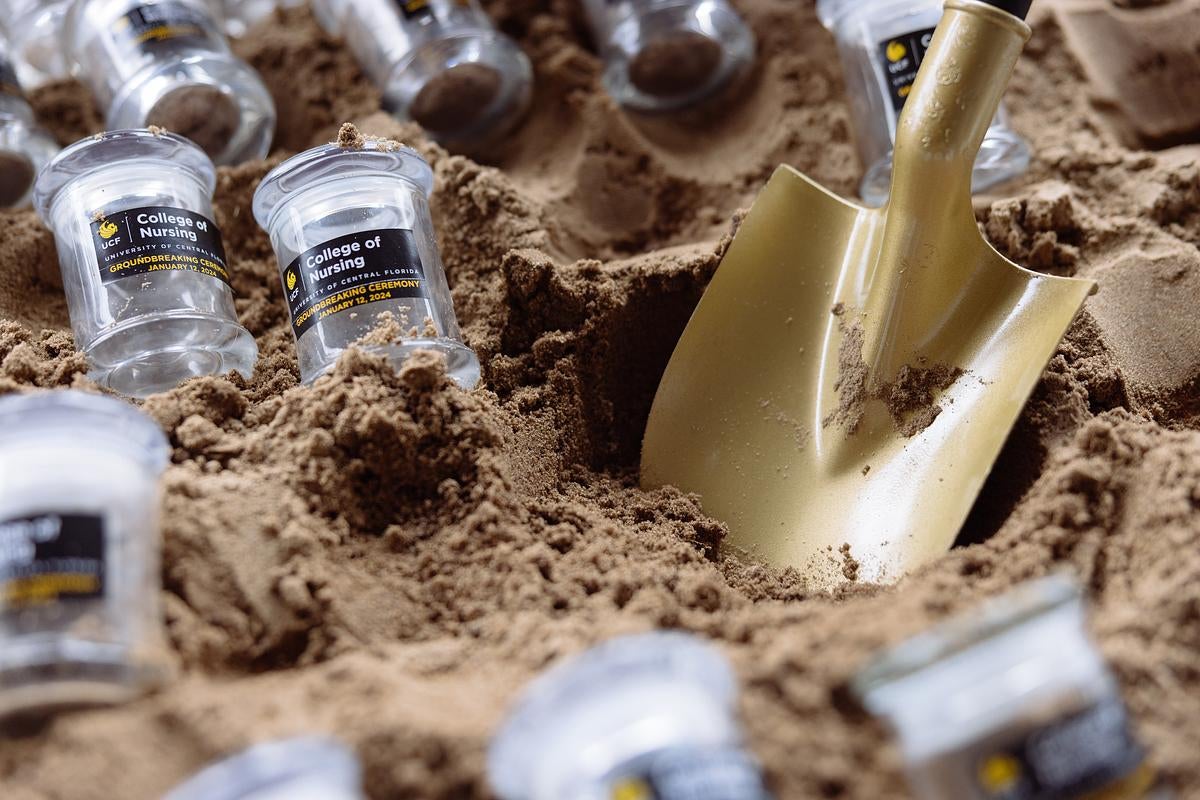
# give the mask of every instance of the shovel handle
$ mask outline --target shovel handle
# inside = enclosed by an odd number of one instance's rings
[[[910,202],[917,213],[942,213],[963,205],[963,196],[969,198],[971,173],[977,152],[993,119],[1017,61],[1031,30],[1022,17],[1028,11],[1031,0],[946,0],[945,11],[897,124],[891,203]]]

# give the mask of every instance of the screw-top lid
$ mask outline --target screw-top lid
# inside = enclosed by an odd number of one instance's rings
[[[265,230],[269,230],[272,219],[287,199],[300,192],[331,181],[364,176],[387,176],[405,180],[427,196],[432,191],[433,173],[427,162],[414,149],[386,140],[366,139],[361,146],[345,147],[332,143],[312,148],[288,159],[269,172],[260,183],[253,198],[253,212],[258,225]]]
[[[100,439],[120,452],[128,451],[149,470],[157,473],[164,469],[170,458],[170,446],[160,426],[151,418],[128,402],[108,396],[75,390],[58,390],[0,397],[0,446],[23,439],[45,440],[47,436],[56,433],[82,443]]]
[[[120,129],[81,139],[63,150],[40,171],[34,191],[34,204],[42,221],[52,226],[51,208],[61,191],[82,177],[120,162],[139,165],[151,163],[189,174],[199,181],[210,197],[215,188],[216,174],[212,161],[199,146],[184,137],[168,132],[154,132],[144,129]]]
[[[663,687],[693,689],[692,702],[706,698],[718,714],[733,719],[738,682],[722,653],[696,636],[675,632],[658,632],[614,638],[557,666],[531,683],[494,739],[488,756],[489,776],[499,795],[507,800],[533,798],[537,794],[530,788],[537,765],[545,759],[548,746],[582,725],[597,735],[605,735],[605,721],[623,725],[628,719],[621,707],[625,689],[654,686],[654,695],[661,697]],[[612,710],[612,720],[605,720],[594,712],[598,704]],[[634,714],[653,714],[653,710],[641,705]],[[701,736],[716,735],[715,731],[696,731]]]
[[[339,742],[320,737],[301,737],[257,745],[206,768],[166,795],[163,800],[237,800],[269,792],[272,788],[293,790],[301,786],[316,790],[309,796],[332,800],[348,800],[361,797],[361,769],[355,755]],[[330,794],[341,788],[345,793]]]

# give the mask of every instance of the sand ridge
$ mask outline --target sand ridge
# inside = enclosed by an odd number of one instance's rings
[[[268,737],[316,731],[343,737],[362,757],[371,798],[488,798],[482,762],[488,736],[523,683],[555,659],[610,635],[666,625],[713,637],[739,669],[748,739],[777,797],[903,798],[898,756],[883,730],[849,701],[845,682],[872,652],[1018,581],[1068,566],[1083,578],[1096,609],[1094,626],[1147,744],[1183,797],[1200,796],[1200,670],[1200,430],[1195,312],[1200,251],[1200,146],[1133,151],[1090,103],[1084,68],[1072,56],[1053,14],[1042,8],[1008,96],[1014,122],[1037,153],[1028,178],[976,202],[980,226],[1003,253],[1040,271],[1094,277],[1101,285],[1047,367],[964,531],[964,546],[891,589],[848,581],[845,554],[831,553],[828,568],[844,582],[831,594],[814,592],[801,574],[742,563],[717,554],[724,529],[679,491],[636,489],[638,443],[657,379],[739,216],[777,163],[787,162],[846,194],[858,178],[837,58],[809,3],[779,0],[740,1],[763,53],[748,83],[692,113],[644,120],[620,113],[604,94],[578,9],[567,0],[496,0],[488,8],[533,58],[538,82],[532,117],[488,166],[444,152],[413,125],[392,121],[342,45],[321,34],[305,10],[282,13],[237,44],[279,101],[281,127],[270,159],[220,170],[215,212],[228,249],[239,316],[262,349],[254,380],[200,379],[145,402],[175,446],[165,483],[163,596],[179,680],[154,696],[120,708],[65,715],[0,739],[0,795],[10,798],[154,798],[209,760]],[[284,155],[332,139],[342,121],[416,147],[436,169],[433,211],[460,322],[485,367],[482,389],[463,393],[422,357],[397,374],[375,358],[353,352],[312,389],[300,387],[274,255],[249,211],[254,186]],[[72,349],[61,290],[53,285],[54,243],[30,211],[0,213],[0,391],[86,384],[84,362]],[[34,94],[41,120],[64,142],[100,129],[100,120],[77,84],[65,83]]]

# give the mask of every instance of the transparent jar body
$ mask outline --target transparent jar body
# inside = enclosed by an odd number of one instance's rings
[[[162,800],[365,800],[361,788],[361,770],[353,753],[335,741],[314,737],[304,737],[260,744],[208,767],[166,795]]]
[[[468,151],[489,145],[511,130],[526,114],[532,97],[532,68],[526,56],[511,39],[496,31],[477,0],[341,0],[341,10],[330,4],[322,16],[340,17],[340,30],[368,76],[382,91],[385,106],[398,117],[414,119],[445,145]]]
[[[1168,797],[1155,786],[1154,773],[1132,733],[1116,682],[1087,635],[1081,598],[1071,582],[1057,577],[1034,582],[901,645],[859,675],[857,689],[868,709],[887,718],[899,736],[915,796],[932,800],[989,800],[996,797],[1121,798]]]
[[[111,398],[67,391],[5,398],[0,405],[0,579],[0,714],[35,713],[64,706],[119,702],[137,695],[165,675],[165,666],[159,597],[158,479],[170,456],[167,442],[155,423],[130,406]]]
[[[198,148],[179,137],[117,131],[78,143],[53,162],[38,181],[39,212],[54,234],[76,345],[89,359],[92,379],[125,395],[140,397],[166,390],[191,377],[236,371],[249,379],[258,354],[254,338],[238,323],[230,284],[205,272],[164,266],[176,262],[166,257],[155,263],[139,261],[139,267],[155,268],[114,278],[114,266],[146,257],[180,253],[188,263],[212,261],[205,242],[216,232],[211,203],[214,179],[210,162],[205,175],[180,162],[181,153],[202,165],[207,161]],[[162,220],[189,216],[208,233],[193,240],[160,232],[183,230],[180,226]],[[96,237],[105,220],[113,223],[117,236],[101,241]],[[101,260],[106,245],[121,254],[115,262]],[[56,190],[42,185],[58,179],[62,182]],[[153,150],[161,139],[161,151]]]
[[[71,65],[62,50],[62,30],[65,16],[71,0],[9,0],[8,7],[0,18],[0,31],[9,42],[12,58],[20,83],[28,91],[49,81],[68,77]]]
[[[883,205],[889,196],[896,125],[905,96],[943,11],[941,0],[869,0],[855,4],[842,0],[821,0],[817,11],[826,27],[835,35],[842,65],[857,147],[865,172],[859,190],[864,203],[873,206]],[[980,191],[1023,174],[1028,167],[1031,153],[1025,141],[1008,127],[1006,110],[1001,104],[980,148],[973,174],[973,191]]]
[[[741,732],[734,714],[737,689],[733,674],[720,654],[696,638],[670,632],[615,638],[540,677],[526,690],[491,744],[488,760],[489,778],[503,800],[610,800],[614,797],[653,797],[662,800],[768,800],[756,763],[740,749]]]
[[[34,114],[23,95],[16,71],[6,52],[4,43],[0,40],[0,207],[13,207],[28,204],[37,172],[59,151],[54,139],[36,124]]]
[[[673,110],[695,103],[715,93],[748,68],[754,59],[755,41],[752,33],[738,14],[725,0],[584,0],[583,5],[605,64],[604,79],[608,92],[624,106],[644,111]]]
[[[477,356],[462,340],[436,241],[425,187],[404,175],[362,165],[356,159],[363,152],[327,146],[303,153],[266,176],[255,194],[255,216],[269,234],[281,271],[281,280],[293,323],[302,382],[311,383],[334,366],[339,356],[351,345],[385,355],[399,368],[414,350],[434,350],[445,355],[449,376],[467,389],[476,385],[481,374]],[[400,169],[429,169],[414,151],[379,154],[400,164]],[[323,173],[309,181],[293,172],[293,163],[302,161]],[[372,338],[384,323],[391,332],[386,342]],[[396,287],[392,283],[416,280],[419,287]],[[281,191],[276,201],[264,203],[266,193]]]
[[[65,25],[66,48],[78,67],[78,77],[88,85],[106,115],[110,130],[157,126],[194,140],[217,164],[231,164],[266,156],[274,132],[275,110],[270,95],[253,69],[232,54],[220,26],[221,9],[211,0],[75,0]]]

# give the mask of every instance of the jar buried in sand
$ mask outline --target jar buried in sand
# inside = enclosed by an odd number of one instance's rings
[[[416,349],[434,350],[445,355],[449,375],[467,389],[477,384],[481,370],[476,355],[462,341],[435,239],[427,200],[433,181],[431,168],[415,151],[388,141],[368,140],[344,132],[345,145],[332,144],[314,148],[285,161],[265,177],[254,195],[253,210],[258,224],[269,233],[278,262],[297,346],[301,379],[308,384],[333,367],[340,354],[353,344],[388,356],[397,367]],[[381,319],[389,319],[396,332],[377,342]]]
[[[726,0],[585,0],[583,4],[605,63],[604,81],[610,94],[625,106],[647,111],[676,109],[702,100],[727,84],[750,65],[754,57],[755,43],[753,34]]]
[[[855,687],[868,709],[887,718],[899,734],[915,797],[931,800],[1036,800],[1165,798],[1170,795],[1154,788],[1154,773],[1132,732],[1116,682],[1086,634],[1082,601],[1071,581],[1056,577],[1033,582],[895,648],[860,673]]]
[[[118,702],[134,697],[163,676],[158,549],[158,480],[169,459],[170,448],[158,425],[131,406],[115,399],[73,390],[0,398],[0,714],[33,713],[61,706]]]
[[[735,717],[737,682],[727,663],[717,651],[697,638],[677,633],[654,633],[613,639],[559,666],[531,684],[494,739],[488,757],[489,778],[498,795],[505,800],[768,800],[757,765],[740,747],[741,734]]]
[[[845,76],[846,88],[858,149],[865,172],[859,193],[866,204],[877,207],[886,201],[890,191],[892,155],[897,120],[930,43],[933,31],[942,15],[942,0],[818,0],[817,11],[824,26],[835,34]],[[973,173],[973,190],[981,190],[1023,174],[1031,158],[1027,144],[1007,126],[1007,114],[1001,106],[981,145]]]
[[[71,0],[7,0],[6,6],[0,4],[0,31],[11,47],[10,56],[21,84],[27,91],[52,80],[69,76],[70,66],[62,48],[62,31],[63,21]]]
[[[79,67],[79,76],[91,89],[100,107],[106,110],[108,128],[121,129],[156,126],[184,136],[197,143],[217,164],[232,164],[265,156],[274,132],[275,110],[269,94],[254,70],[233,55],[216,20],[220,11],[209,4],[217,0],[75,0],[65,24],[65,47]]]
[[[0,40],[0,207],[24,205],[28,201],[37,171],[59,151],[57,145],[51,137],[37,125],[32,110],[22,94],[16,73]]]
[[[223,244],[213,219],[211,200],[216,178],[212,163],[196,145],[176,135],[129,130],[111,132],[85,139],[64,150],[39,176],[34,198],[41,218],[54,233],[75,341],[89,359],[92,379],[121,393],[138,397],[169,389],[187,378],[236,371],[250,378],[258,351],[252,336],[237,322]]]
[[[335,741],[314,737],[306,737],[260,744],[208,767],[166,795],[162,800],[362,800],[360,767],[353,753]]]
[[[397,116],[417,121],[442,143],[451,148],[470,151],[490,145],[519,122],[528,109],[532,92],[532,68],[527,58],[509,38],[496,31],[476,0],[334,0],[321,15],[340,19],[340,30],[368,76],[382,89],[385,106]]]

